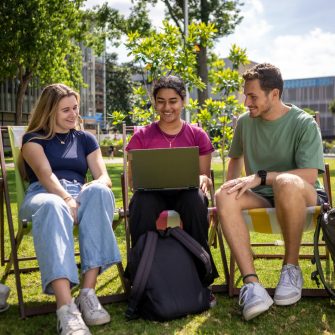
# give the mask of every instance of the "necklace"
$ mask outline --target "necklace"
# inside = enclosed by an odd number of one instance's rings
[[[181,128],[178,132],[178,133],[173,136],[173,137],[169,139],[165,134],[161,128],[159,126],[157,122],[157,126],[159,130],[159,131],[163,137],[166,141],[167,142],[169,143],[169,148],[173,147],[172,146],[172,144],[176,139],[182,131],[183,127],[184,127],[184,123],[182,123],[182,127]]]
[[[69,131],[66,136],[63,140],[58,137],[56,133],[55,132],[55,137],[59,140],[60,144],[64,145],[64,143],[65,145],[71,131]]]
[[[169,144],[169,148],[173,147],[172,146],[172,142],[173,143],[180,133],[179,131],[170,141],[167,137],[166,137],[164,133],[161,131],[161,133],[163,137]]]

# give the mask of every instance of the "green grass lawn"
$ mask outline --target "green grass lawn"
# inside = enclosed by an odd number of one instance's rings
[[[117,303],[106,306],[112,317],[111,323],[105,326],[91,327],[91,333],[96,334],[180,334],[282,334],[335,334],[335,310],[328,299],[304,298],[296,305],[289,307],[272,307],[270,311],[251,321],[247,322],[243,321],[237,297],[231,298],[223,294],[217,294],[218,303],[216,307],[199,315],[187,317],[169,322],[162,323],[139,320],[128,322],[123,318],[127,303]],[[9,301],[11,307],[7,312],[0,314],[0,334],[23,334],[40,335],[56,333],[56,314],[32,317],[22,321],[19,317],[14,278],[11,274],[6,282],[12,289]],[[40,278],[38,271],[23,275],[24,298],[31,303],[38,304],[42,301],[54,301],[54,297],[47,297],[41,293]],[[278,279],[281,264],[279,260],[263,261],[257,260],[255,264],[260,278],[265,285],[274,286]],[[98,294],[107,294],[111,292],[121,292],[121,287],[115,266],[100,277],[97,287]],[[113,180],[113,189],[117,202],[118,207],[122,207],[120,181],[121,165],[109,165],[108,169]],[[308,260],[301,263],[304,273],[305,287],[315,287],[309,277],[314,268]],[[13,169],[8,169],[10,184],[13,215],[15,220],[17,216]],[[116,234],[125,266],[125,239],[123,226],[121,224],[116,230]],[[223,272],[218,249],[213,249],[213,255],[221,277],[215,281],[218,284],[223,282]],[[21,248],[20,254],[29,255],[33,250],[32,238],[27,236]],[[268,240],[273,241],[281,239],[280,235],[270,235],[252,234],[252,240],[257,241]],[[222,181],[221,174],[222,168],[220,163],[214,163],[214,169],[217,188]],[[335,174],[335,160],[329,160],[333,181]],[[309,233],[304,236],[305,240],[312,241],[313,234]],[[9,243],[7,235],[5,242],[7,254],[9,250]]]

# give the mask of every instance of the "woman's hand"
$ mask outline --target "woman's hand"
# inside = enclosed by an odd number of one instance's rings
[[[78,204],[75,199],[71,196],[68,197],[64,199],[64,200],[69,208],[71,215],[74,221],[74,224],[79,224],[77,215],[78,211]]]
[[[206,175],[204,174],[199,176],[199,186],[200,188],[203,192],[205,194],[209,191],[212,185],[212,180]]]
[[[105,181],[98,179],[94,179],[96,180],[93,180],[89,182],[84,184],[82,188],[83,189],[84,189],[93,184],[97,183],[102,184],[108,187],[109,187],[106,182],[103,182]]]

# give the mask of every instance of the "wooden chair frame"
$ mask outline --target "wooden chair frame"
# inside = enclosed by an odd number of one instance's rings
[[[6,266],[1,280],[5,280],[9,274],[14,274],[18,299],[19,311],[21,318],[25,318],[29,316],[44,314],[56,311],[56,303],[46,303],[36,306],[30,306],[24,301],[23,297],[21,279],[21,274],[39,270],[39,267],[27,267],[21,268],[20,264],[27,261],[36,260],[36,256],[26,257],[19,257],[18,252],[22,239],[31,229],[31,223],[24,221],[19,221],[17,232],[15,231],[11,207],[10,192],[8,184],[8,180],[4,154],[4,133],[9,134],[9,127],[0,127],[0,164],[1,168],[0,183],[0,256],[1,266]],[[128,296],[128,287],[125,282],[123,276],[124,272],[122,262],[116,264],[124,293],[112,294],[99,297],[101,304],[108,304],[114,302],[125,301]],[[8,232],[10,240],[10,255],[6,257],[5,248],[5,211],[7,215]],[[123,212],[117,212],[114,218],[113,225],[113,229],[122,220]],[[17,168],[15,168],[16,183],[23,183],[21,177]],[[17,187],[22,187],[22,185],[17,185]],[[77,257],[80,254],[76,253]]]
[[[209,233],[209,238],[208,240],[209,246],[217,247],[217,239],[219,243],[220,253],[223,269],[223,273],[225,277],[225,283],[220,284],[216,285],[212,285],[213,292],[228,292],[228,284],[230,280],[227,258],[225,250],[225,247],[220,225],[219,226],[216,211],[214,193],[214,187],[211,190],[211,195],[210,199],[211,203],[208,209],[208,213],[210,226]],[[127,166],[128,162],[128,157],[126,149],[127,143],[127,134],[133,134],[137,126],[128,126],[123,122],[123,129],[122,133],[123,139],[123,172],[121,175],[122,195],[124,214],[126,237],[127,252],[128,258],[130,252],[131,246],[131,242],[129,226],[129,213],[128,209],[129,205],[129,197],[128,192],[129,188],[128,179],[128,170]],[[214,185],[214,174],[211,170],[212,180]]]
[[[234,257],[231,252],[229,270],[230,276],[229,285],[229,296],[239,295],[240,290],[235,284],[241,279],[241,276],[235,283],[235,279],[236,263]],[[323,175],[323,182],[329,201],[330,205],[332,205],[331,185],[330,180],[330,176],[329,165],[325,163],[325,172]],[[317,288],[302,288],[302,296],[319,297],[327,297],[328,295],[325,289]],[[285,255],[281,254],[264,254],[256,253],[253,248],[253,259],[283,259]],[[274,243],[251,243],[251,248],[264,247],[278,247],[278,244]],[[313,259],[313,253],[309,254],[300,254],[299,259]],[[313,242],[308,243],[303,241],[301,244],[302,247],[308,247],[313,248]],[[271,296],[274,294],[275,288],[266,288]],[[320,118],[319,113],[316,113],[315,118],[319,126],[320,124]],[[327,250],[326,250],[324,255],[320,255],[320,259],[328,259]],[[317,211],[315,217],[315,219],[320,211],[321,206],[315,206]],[[324,244],[320,244],[320,246],[324,246]],[[255,210],[248,210],[251,211],[257,211]]]

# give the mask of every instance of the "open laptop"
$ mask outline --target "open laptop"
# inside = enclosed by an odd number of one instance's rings
[[[129,158],[131,166],[133,187],[134,190],[167,190],[190,189],[199,188],[199,151],[198,147],[183,147],[181,148],[147,149],[139,149],[129,151]]]

